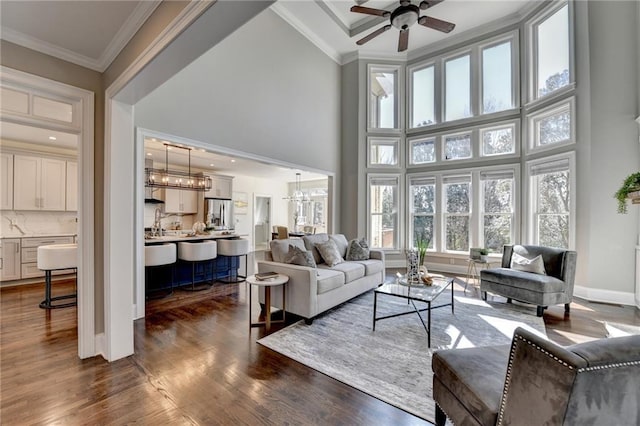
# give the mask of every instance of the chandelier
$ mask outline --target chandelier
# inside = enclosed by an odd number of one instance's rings
[[[301,191],[301,173],[297,172],[296,175],[295,189],[292,195],[282,198],[291,202],[298,202],[296,203],[305,202],[310,202],[309,193]]]
[[[191,173],[191,167],[190,154],[192,148],[185,147],[164,143],[165,147],[165,169],[149,168],[145,168],[145,186],[150,187],[202,191],[209,191],[212,187],[212,179],[208,176],[206,176],[201,173]],[[172,170],[168,169],[168,152],[170,148],[176,148],[183,149],[188,151],[188,171]]]

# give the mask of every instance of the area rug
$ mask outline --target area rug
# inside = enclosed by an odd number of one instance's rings
[[[433,422],[435,417],[432,396],[431,354],[436,349],[510,344],[514,329],[519,326],[546,337],[543,320],[535,315],[535,309],[503,303],[488,303],[459,293],[455,295],[455,314],[449,306],[432,310],[432,347],[428,349],[426,332],[416,314],[401,316],[377,322],[375,333],[372,329],[373,290],[316,318],[310,326],[301,321],[259,340],[258,343],[381,400],[426,420]],[[411,306],[401,299],[378,295],[378,317],[407,310]],[[433,304],[450,303],[451,293],[447,290]]]

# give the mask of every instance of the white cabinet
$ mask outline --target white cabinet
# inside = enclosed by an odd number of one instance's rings
[[[63,160],[15,155],[14,160],[14,210],[44,210],[61,211],[65,210],[66,162]]]
[[[198,206],[199,192],[197,191],[171,189],[164,189],[165,213],[194,214],[198,212]]]
[[[2,153],[0,156],[0,210],[13,210],[13,172],[14,156],[11,154]]]
[[[204,193],[205,198],[211,198],[232,199],[232,187],[233,177],[220,175],[211,175],[212,183],[212,189]]]
[[[67,161],[66,164],[66,211],[78,211],[78,166],[77,162]]]
[[[37,268],[37,248],[40,246],[56,244],[64,244],[71,243],[75,240],[73,236],[60,236],[56,237],[44,237],[22,238],[20,262],[20,276],[18,277],[23,279],[27,278],[44,277],[45,273]],[[66,274],[72,272],[71,270],[62,270],[58,271],[52,271],[52,275]]]
[[[1,239],[0,242],[1,246],[0,250],[1,254],[0,263],[0,281],[16,280],[21,278],[21,239]]]

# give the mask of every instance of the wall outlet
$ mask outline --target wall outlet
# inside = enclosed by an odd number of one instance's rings
[[[455,264],[455,260],[452,258],[450,258],[449,261],[450,264],[453,265]]]

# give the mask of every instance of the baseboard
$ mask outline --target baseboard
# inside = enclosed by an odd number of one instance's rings
[[[599,302],[624,305],[635,306],[635,297],[634,293],[628,292],[623,292],[579,286],[574,286],[574,296],[579,297],[594,302]]]
[[[107,359],[106,354],[106,337],[105,333],[98,333],[95,337],[95,343],[96,355],[100,355],[101,356],[105,359]]]

